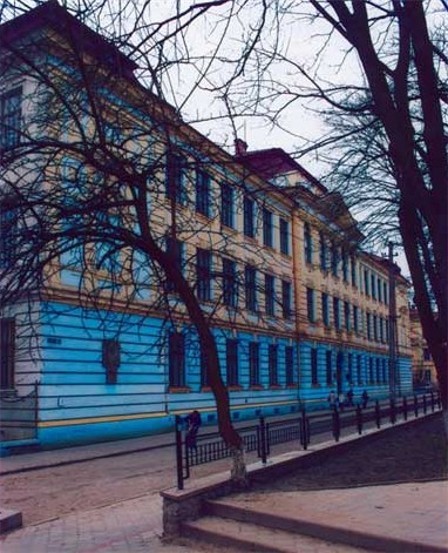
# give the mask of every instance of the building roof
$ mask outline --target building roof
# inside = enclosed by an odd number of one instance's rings
[[[249,167],[263,178],[269,180],[278,175],[286,174],[293,171],[300,173],[303,177],[314,185],[324,194],[329,190],[316,178],[286,152],[281,148],[269,148],[260,150],[247,151],[242,154],[235,156],[238,161]]]
[[[55,0],[50,0],[5,23],[0,26],[0,47],[6,47],[33,36],[35,32],[45,28],[51,28],[63,36],[77,42],[77,48],[81,48],[86,53],[90,54],[106,65],[118,70],[126,77],[134,79],[133,71],[139,66],[124,54],[114,45],[71,14]]]

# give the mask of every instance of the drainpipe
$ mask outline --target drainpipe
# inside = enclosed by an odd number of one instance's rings
[[[300,346],[299,342],[300,322],[300,260],[301,252],[299,236],[300,236],[300,232],[298,214],[298,209],[293,206],[292,215],[292,246],[293,268],[293,280],[294,302],[295,326],[295,345],[297,360],[297,398],[299,409],[302,407],[302,401],[300,395],[301,380],[300,359]]]
[[[396,288],[394,259],[394,244],[389,241],[388,248],[389,272],[389,354],[389,373],[390,395],[391,399],[395,397],[397,392],[397,376],[396,372],[397,368],[397,350],[396,346],[397,340],[397,325],[396,302]]]

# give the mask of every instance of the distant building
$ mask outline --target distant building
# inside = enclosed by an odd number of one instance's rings
[[[136,64],[52,0],[1,26],[0,54],[4,70],[0,92],[3,151],[20,146],[23,132],[63,133],[66,148],[53,152],[52,183],[68,195],[83,193],[84,182],[98,182],[89,162],[69,154],[71,141],[79,140],[79,131],[66,124],[45,129],[34,125],[35,105],[42,97],[35,92],[57,78],[59,89],[71,94],[70,79],[79,77],[79,60],[102,81],[96,88],[105,102],[103,126],[97,137],[88,109],[77,123],[93,145],[130,144],[127,154],[139,153],[139,164],[153,164],[156,168],[148,180],[158,208],[148,204],[150,224],[166,248],[173,248],[211,321],[234,420],[295,412],[302,403],[311,408],[322,406],[331,390],[344,392],[352,387],[357,402],[365,389],[372,398],[389,397],[392,377],[389,362],[389,263],[362,250],[362,235],[339,193],[331,192],[280,148],[251,152],[243,141],[237,141],[235,156],[223,150],[181,120],[173,108],[143,88],[134,75]],[[160,303],[161,284],[141,259],[131,284],[128,277],[134,266],[126,259],[127,251],[113,252],[114,246],[106,236],[102,244],[83,243],[69,247],[43,271],[43,282],[31,305],[19,302],[6,306],[0,314],[0,358],[2,409],[14,423],[2,425],[2,442],[28,436],[37,447],[53,447],[142,435],[172,429],[175,416],[198,408],[205,423],[216,423],[215,405],[197,338],[181,306],[173,320]],[[396,394],[403,395],[412,391],[410,325],[406,296],[409,283],[394,268],[398,322],[394,381]],[[14,257],[14,228],[8,225],[14,206],[4,193],[0,207],[2,229],[0,261],[5,268]],[[98,213],[98,225],[108,216],[133,223],[134,210],[123,207],[121,212]],[[37,409],[37,424],[28,435],[17,420]],[[169,281],[164,282],[167,309],[178,301]],[[166,233],[175,217],[180,229],[175,239]],[[85,106],[88,96],[83,90],[73,105]],[[56,105],[56,123],[69,115]],[[35,324],[31,331],[28,323],[30,313]],[[116,272],[114,259],[123,269]],[[79,263],[88,258],[87,269]]]
[[[410,336],[412,351],[412,368],[413,384],[415,390],[433,388],[437,386],[437,376],[435,366],[430,353],[426,341],[423,336],[420,318],[416,309],[412,308],[410,311],[410,321],[411,327],[410,332]]]

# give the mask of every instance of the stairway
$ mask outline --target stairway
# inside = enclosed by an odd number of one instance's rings
[[[313,552],[344,553],[352,553],[364,551],[375,551],[401,553],[414,553],[446,551],[445,548],[434,547],[429,549],[422,543],[401,536],[379,533],[367,524],[363,526],[357,526],[351,518],[337,512],[333,514],[330,522],[323,512],[306,509],[298,510],[290,509],[269,508],[269,503],[259,504],[227,497],[222,499],[207,501],[204,506],[205,517],[197,520],[184,522],[182,526],[182,534],[186,537],[221,546],[259,553],[309,553]]]
[[[206,501],[204,512],[208,514],[200,519],[183,523],[183,536],[204,542],[225,547],[260,553],[304,553],[318,551],[332,553],[355,553],[362,550],[358,547],[352,547],[345,545],[337,545],[323,540],[335,538],[331,532],[325,533],[320,525],[306,524],[298,524],[296,518],[290,518],[286,516],[268,513],[238,505],[227,499]]]

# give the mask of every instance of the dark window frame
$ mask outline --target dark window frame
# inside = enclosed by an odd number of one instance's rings
[[[260,344],[257,342],[251,341],[253,342],[249,342],[249,379],[249,384],[251,387],[256,386],[260,386]]]
[[[280,247],[280,252],[285,255],[290,256],[289,238],[290,233],[289,226],[289,221],[281,217],[279,219]]]
[[[195,206],[196,212],[200,213],[205,216],[209,218],[211,213],[210,205],[211,187],[211,176],[205,171],[201,169],[197,168],[196,172],[195,193],[196,191]]]
[[[222,225],[230,228],[234,228],[235,221],[234,220],[234,191],[230,184],[226,183],[221,183],[221,211],[220,218]]]
[[[168,340],[168,365],[169,387],[176,388],[182,388],[186,386],[185,345],[185,335],[181,332],[170,332]]]

